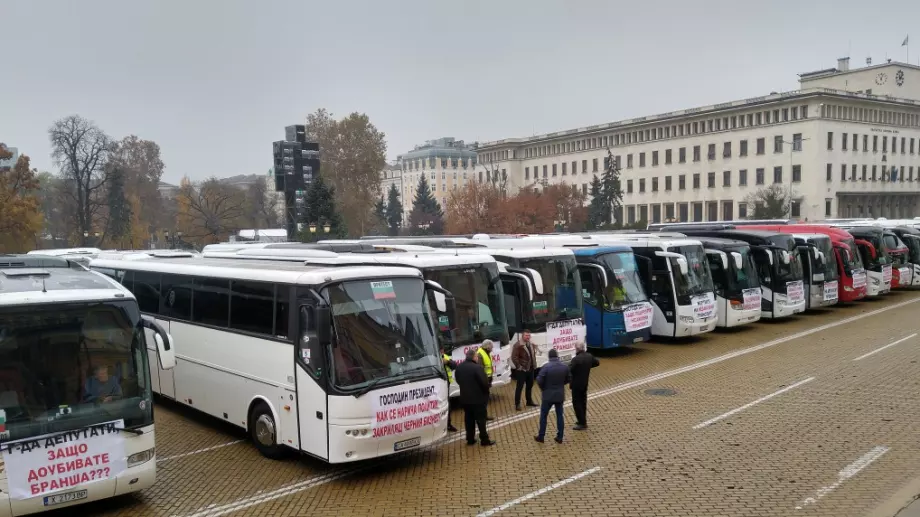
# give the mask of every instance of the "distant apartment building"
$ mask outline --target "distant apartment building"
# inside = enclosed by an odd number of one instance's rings
[[[406,213],[410,211],[416,192],[420,177],[425,174],[433,195],[443,207],[449,190],[458,188],[468,181],[475,180],[482,181],[483,170],[477,171],[477,151],[460,140],[446,137],[429,141],[398,157],[398,161],[401,166],[400,184],[402,189],[402,197]]]
[[[319,173],[320,167],[320,156],[318,143],[305,141],[305,125],[294,125],[285,127],[285,140],[273,142],[273,154],[274,190],[283,194],[284,198],[285,227],[288,233],[289,238],[293,239],[299,230],[299,222],[304,214],[306,193],[308,186]]]
[[[792,201],[789,217],[813,220],[835,217],[911,217],[920,215],[920,67],[894,61],[852,69],[846,57],[833,68],[800,74],[800,89],[654,115],[522,138],[510,138],[484,143],[477,148],[479,159],[493,170],[507,170],[509,190],[540,189],[549,184],[568,183],[587,193],[593,177],[602,173],[608,147],[622,168],[621,179],[624,197],[616,219],[626,223],[672,221],[715,221],[746,217],[754,211],[747,197],[759,189],[775,184],[787,192]],[[422,173],[423,169],[413,167],[407,171]],[[431,172],[440,178],[441,170]],[[439,193],[444,191],[439,178]]]

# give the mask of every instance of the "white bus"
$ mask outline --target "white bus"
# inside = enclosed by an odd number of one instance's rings
[[[137,297],[141,312],[168,328],[175,340],[177,365],[173,373],[161,370],[152,378],[154,392],[245,429],[262,455],[279,459],[289,448],[335,464],[378,457],[430,444],[446,435],[447,389],[425,291],[441,291],[450,305],[453,301],[445,290],[426,284],[417,269],[390,267],[315,267],[271,261],[250,261],[198,258],[151,258],[138,260],[96,259],[90,266],[121,281]]]
[[[438,339],[455,361],[462,362],[470,348],[477,349],[485,339],[491,339],[495,345],[491,354],[493,362],[493,386],[497,387],[511,383],[510,353],[511,349],[505,317],[504,295],[496,259],[486,254],[456,256],[433,253],[435,249],[419,246],[368,245],[373,248],[386,248],[397,253],[382,250],[378,253],[332,253],[315,249],[314,245],[291,243],[274,245],[257,249],[245,249],[235,252],[204,252],[205,257],[297,261],[316,266],[382,265],[419,268],[425,279],[448,291],[454,296],[456,313],[447,313],[440,293],[434,292],[430,300],[436,310]],[[459,396],[459,388],[454,381],[450,386],[450,396]]]
[[[158,357],[160,369],[166,371],[175,364],[170,338],[160,325],[143,319],[134,296],[121,285],[70,260],[32,255],[0,255],[0,459],[0,517],[26,515],[140,491],[153,485],[156,477],[153,402],[148,357]]]
[[[653,303],[652,334],[667,337],[681,337],[695,335],[712,331],[716,326],[718,315],[712,278],[705,251],[700,241],[685,237],[670,237],[666,234],[597,233],[588,235],[597,242],[623,244],[632,247],[646,291]]]
[[[28,255],[33,255],[52,256],[85,264],[102,252],[99,248],[93,248],[86,247],[82,248],[67,248],[53,249],[35,250],[27,252]]]

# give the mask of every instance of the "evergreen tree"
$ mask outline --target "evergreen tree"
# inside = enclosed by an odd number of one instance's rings
[[[372,226],[370,231],[372,235],[384,235],[387,231],[388,227],[386,217],[386,205],[382,195],[375,203],[374,208],[374,217]]]
[[[107,193],[108,218],[106,226],[106,236],[114,243],[119,244],[129,234],[132,217],[132,209],[126,197],[125,190],[125,179],[123,171],[114,167],[110,174],[110,181]]]
[[[444,224],[442,208],[432,194],[425,174],[420,177],[412,210],[409,216],[410,233],[413,235],[438,235],[442,233]]]
[[[334,187],[326,185],[321,176],[316,176],[308,187],[305,197],[305,209],[301,221],[300,240],[305,243],[327,238],[339,238],[345,235],[344,224],[340,215],[336,210],[334,198],[335,192]],[[329,232],[325,231],[325,226],[329,226]]]
[[[388,234],[391,236],[398,236],[401,230],[404,212],[404,208],[400,199],[400,194],[395,184],[391,184],[388,194],[388,198],[386,207],[385,216],[388,226]]]
[[[609,213],[606,207],[607,205],[603,193],[603,187],[600,178],[595,174],[590,186],[590,201],[588,206],[587,227],[590,229],[598,229],[603,227],[608,223],[609,219],[605,220]]]
[[[615,160],[608,146],[607,151],[608,155],[605,159],[605,168],[601,182],[601,191],[604,202],[604,212],[603,212],[605,224],[609,224],[612,220],[614,214],[618,213],[622,203],[623,194],[621,185],[620,172],[621,171],[618,160]]]

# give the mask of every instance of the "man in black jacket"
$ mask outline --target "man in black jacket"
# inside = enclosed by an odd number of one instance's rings
[[[593,355],[586,351],[584,342],[576,345],[576,355],[570,362],[572,399],[573,407],[576,417],[576,424],[573,430],[585,430],[587,427],[586,417],[587,391],[590,373],[592,368],[599,366],[599,361]]]
[[[471,349],[467,353],[464,361],[458,365],[455,371],[455,377],[460,390],[460,401],[464,409],[466,437],[468,445],[475,445],[475,431],[478,424],[481,446],[493,446],[496,442],[490,439],[486,427],[486,410],[489,394],[489,381],[482,366],[478,362],[478,355],[476,351]]]

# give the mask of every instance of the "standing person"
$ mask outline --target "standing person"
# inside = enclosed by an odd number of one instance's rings
[[[488,392],[487,403],[490,396],[490,391],[492,386],[494,370],[491,354],[493,347],[493,342],[487,338],[476,351],[478,362],[481,366],[488,380],[489,394]],[[488,416],[487,404],[486,406],[486,420],[493,420],[492,416]]]
[[[464,409],[466,438],[467,445],[476,445],[475,432],[478,425],[481,446],[491,446],[497,442],[490,440],[486,427],[486,408],[489,392],[488,380],[482,367],[478,362],[478,355],[476,351],[468,350],[465,361],[458,365],[455,372],[455,376],[460,389],[460,399]]]
[[[532,397],[532,390],[534,382],[536,362],[536,353],[535,348],[531,340],[531,333],[528,331],[523,331],[521,339],[516,342],[512,349],[511,360],[516,381],[515,396],[515,409],[521,411],[521,395],[526,385],[525,399],[527,407],[536,407]]]
[[[600,365],[598,359],[588,352],[584,343],[578,343],[576,346],[576,354],[570,363],[571,381],[571,386],[573,407],[576,417],[576,424],[573,429],[576,430],[583,430],[587,428],[586,416],[587,394],[588,383],[591,369]]]
[[[561,444],[563,440],[564,426],[563,405],[565,398],[565,385],[571,382],[571,374],[569,368],[558,360],[558,352],[554,349],[550,349],[548,353],[549,362],[542,367],[536,381],[542,391],[542,401],[540,415],[539,431],[535,438],[537,442],[543,443],[547,425],[547,417],[551,408],[555,407],[557,432],[555,442]]]
[[[453,382],[453,373],[457,366],[457,363],[451,359],[450,355],[447,354],[445,346],[443,344],[441,347],[442,361],[447,375],[448,393],[447,431],[452,432],[457,432],[457,430],[451,423],[450,392],[450,386]]]

